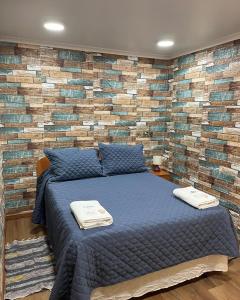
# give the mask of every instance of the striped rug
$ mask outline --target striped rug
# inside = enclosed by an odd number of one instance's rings
[[[55,276],[54,271],[53,255],[47,242],[47,238],[44,236],[39,238],[20,241],[15,241],[6,245],[5,250],[6,285],[5,299],[15,299],[27,296],[43,289],[47,289],[51,290],[53,285]]]

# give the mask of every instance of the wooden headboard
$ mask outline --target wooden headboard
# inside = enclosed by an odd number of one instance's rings
[[[41,158],[41,159],[37,161],[36,167],[36,171],[38,177],[39,176],[46,170],[50,167],[50,162],[47,157],[45,157]]]

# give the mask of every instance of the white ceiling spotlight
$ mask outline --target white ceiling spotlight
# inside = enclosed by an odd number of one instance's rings
[[[157,44],[158,47],[165,48],[170,47],[174,45],[174,41],[172,40],[160,40]]]
[[[50,22],[45,22],[47,23],[43,23],[45,24],[43,25],[45,29],[49,31],[60,32],[64,30],[64,25],[62,23]]]

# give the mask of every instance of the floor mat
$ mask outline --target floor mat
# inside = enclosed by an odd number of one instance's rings
[[[6,282],[5,299],[15,299],[28,296],[33,293],[46,289],[52,290],[55,277],[54,266],[54,261],[53,254],[49,246],[46,235],[42,237],[20,241],[15,241],[5,246],[5,258]]]

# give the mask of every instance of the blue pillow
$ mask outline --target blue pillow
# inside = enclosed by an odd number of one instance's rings
[[[102,168],[98,158],[96,150],[92,149],[81,150],[78,148],[62,148],[58,149],[45,149],[44,152],[47,157],[51,163],[50,171],[54,176],[53,180],[57,181],[61,181],[77,179],[83,178],[96,177],[103,176]]]
[[[99,146],[100,155],[102,160],[103,171],[104,175],[124,174],[131,173],[135,173],[147,171],[147,167],[144,164],[143,145],[139,144],[140,145],[131,146],[123,144],[109,144],[109,145],[100,143]]]

